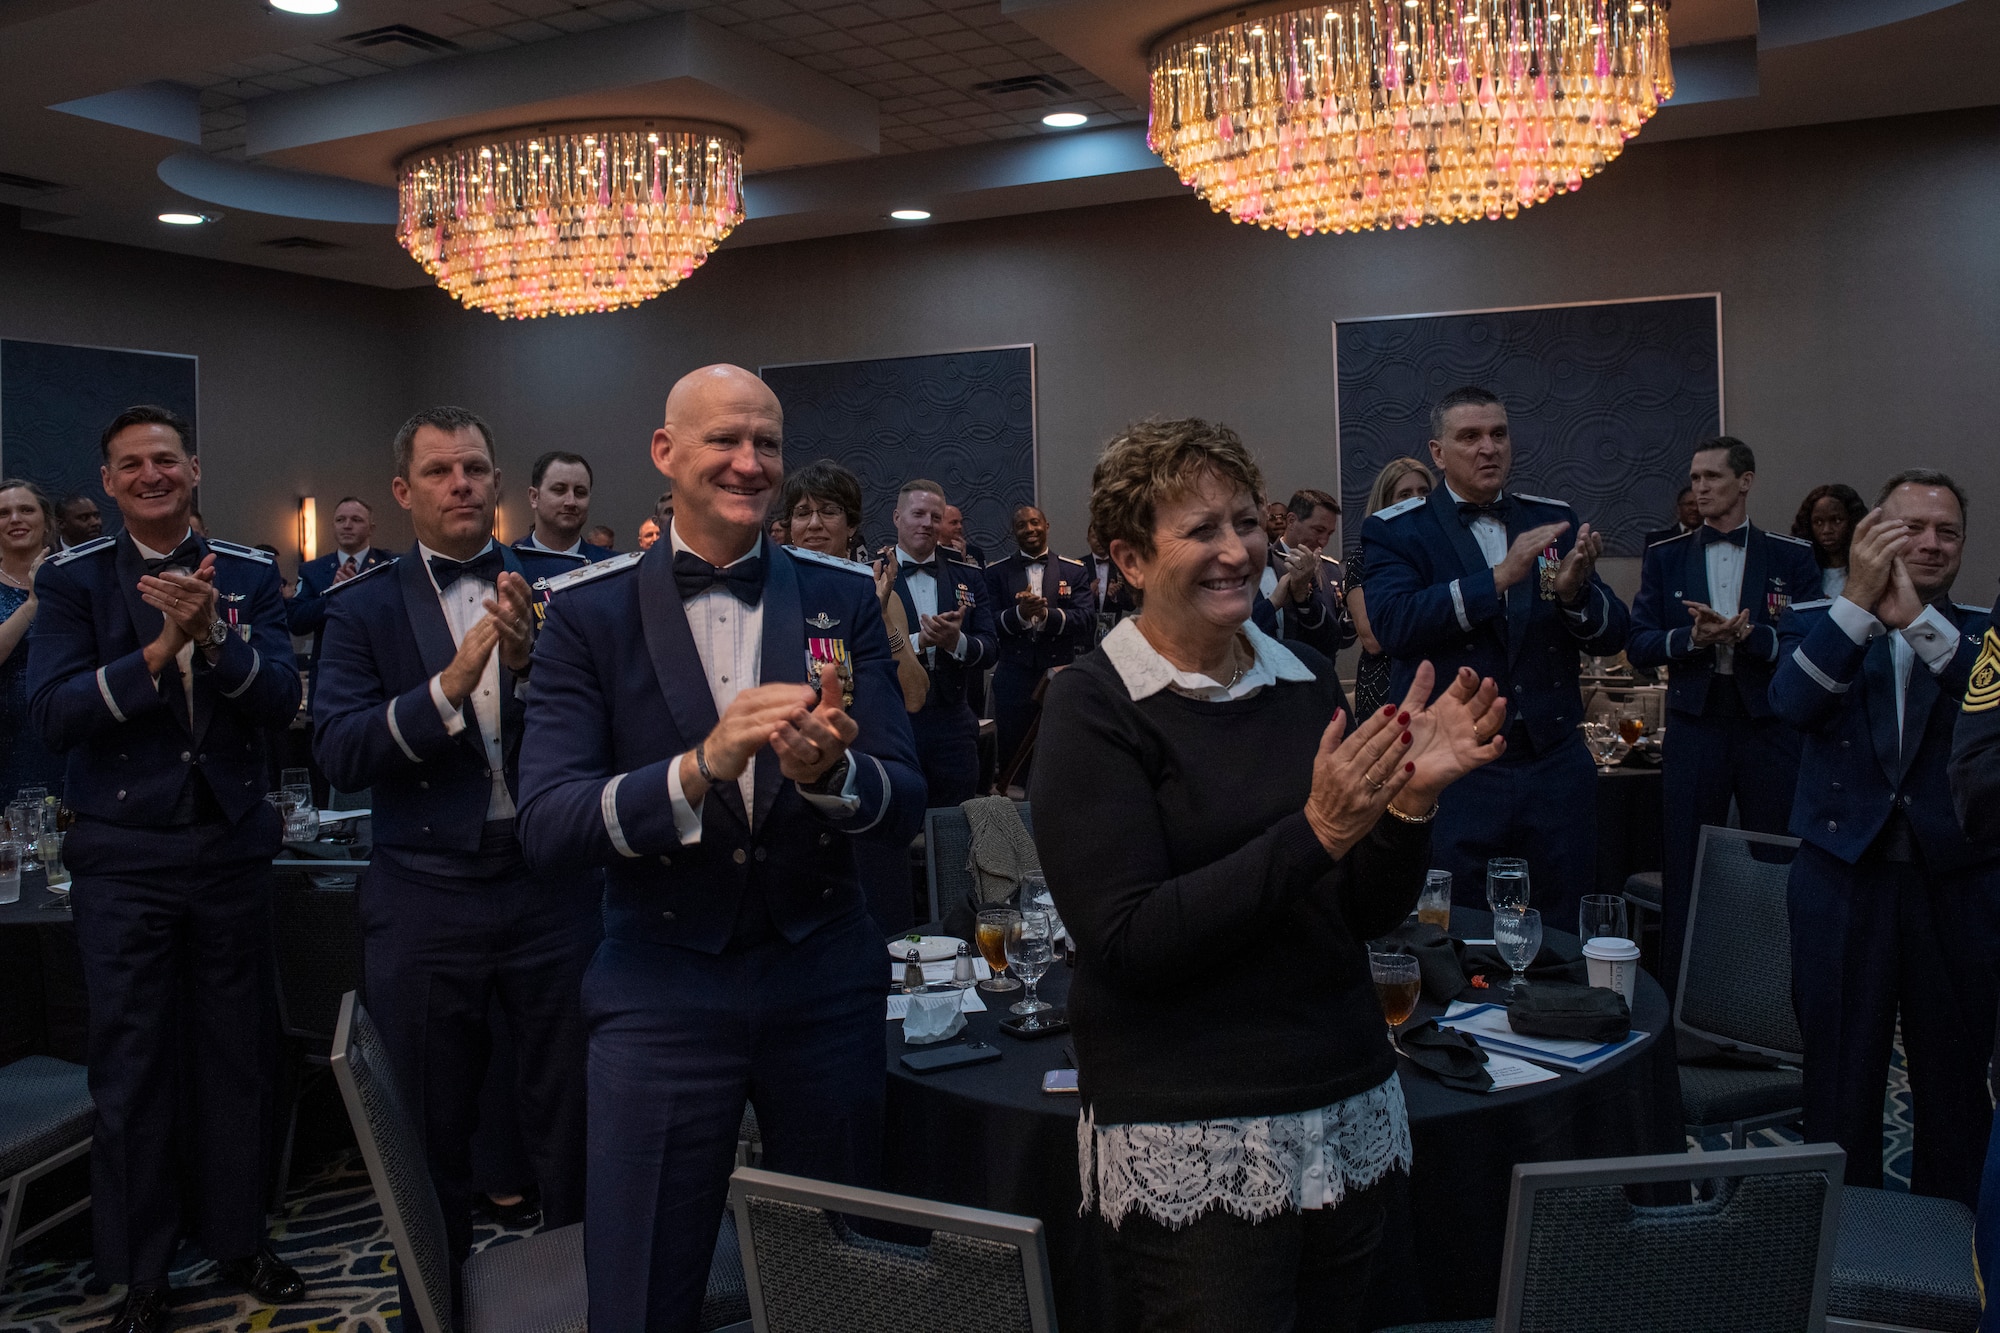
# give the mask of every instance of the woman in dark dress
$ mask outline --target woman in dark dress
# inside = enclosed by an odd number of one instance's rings
[[[1035,835],[1049,887],[1077,948],[1070,1006],[1082,1099],[1078,1147],[1085,1205],[1109,1222],[1109,1270],[1147,1333],[1264,1333],[1355,1328],[1385,1212],[1383,1181],[1412,1160],[1406,1112],[1364,945],[1406,918],[1423,884],[1438,793],[1503,750],[1504,703],[1468,670],[1426,707],[1434,680],[1425,663],[1406,701],[1351,725],[1332,664],[1306,646],[1271,640],[1249,620],[1268,546],[1255,499],[1263,488],[1256,464],[1228,428],[1188,419],[1139,423],[1110,443],[1094,474],[1090,516],[1141,609],[1050,683],[1032,789]]]
[[[1386,703],[1392,664],[1371,632],[1362,591],[1365,570],[1362,547],[1356,546],[1348,553],[1346,602],[1362,650],[1357,664],[1354,706],[1358,717],[1365,717]],[[1373,514],[1409,499],[1428,496],[1434,484],[1429,469],[1416,458],[1400,457],[1384,466],[1373,485],[1367,513]]]
[[[1867,510],[1857,491],[1847,485],[1834,483],[1817,486],[1807,493],[1792,524],[1791,535],[1810,543],[1817,563],[1822,572],[1822,594],[1829,598],[1838,597],[1845,587],[1849,548],[1855,527]]]
[[[62,761],[47,749],[28,715],[26,677],[28,638],[39,605],[34,593],[34,576],[47,552],[47,539],[53,527],[51,506],[38,487],[21,479],[0,479],[0,807],[11,801],[21,786],[56,784],[63,771]]]

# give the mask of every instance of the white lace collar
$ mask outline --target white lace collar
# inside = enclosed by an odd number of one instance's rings
[[[1199,673],[1180,671],[1151,645],[1140,630],[1136,618],[1127,618],[1106,635],[1100,646],[1135,702],[1169,688],[1191,697],[1213,702],[1244,698],[1267,685],[1283,681],[1311,681],[1315,675],[1288,649],[1259,629],[1251,620],[1240,626],[1250,643],[1255,660],[1239,679],[1227,686]]]

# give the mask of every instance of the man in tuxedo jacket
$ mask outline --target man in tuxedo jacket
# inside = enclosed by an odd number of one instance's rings
[[[279,815],[267,802],[266,734],[291,724],[301,698],[273,560],[260,550],[196,536],[188,518],[200,471],[188,424],[167,408],[140,406],[123,411],[102,433],[103,486],[122,514],[124,532],[77,546],[48,561],[36,579],[41,608],[27,646],[29,713],[49,748],[68,757],[63,801],[77,816],[63,851],[72,874],[75,926],[89,1006],[89,1086],[96,1108],[91,1167],[96,1276],[127,1288],[110,1333],[158,1333],[171,1322],[168,1274],[181,1235],[196,1241],[231,1283],[274,1305],[303,1299],[304,1283],[265,1243],[263,1135],[270,1101],[269,863],[280,849]]]
[[[1550,928],[1570,929],[1596,878],[1595,767],[1578,730],[1583,712],[1579,683],[1579,656],[1615,654],[1625,644],[1628,610],[1593,572],[1603,541],[1565,502],[1503,490],[1513,462],[1507,411],[1494,394],[1471,386],[1446,394],[1432,410],[1431,456],[1445,482],[1432,492],[1368,516],[1363,531],[1369,620],[1393,664],[1389,698],[1403,697],[1420,663],[1428,658],[1445,682],[1463,665],[1500,683],[1509,704],[1505,756],[1456,783],[1439,805],[1433,837],[1433,865],[1453,872],[1455,902],[1483,907],[1486,861],[1500,855],[1529,861],[1534,905]]]
[[[1776,712],[1803,733],[1803,754],[1790,832],[1802,840],[1788,879],[1794,1001],[1804,1042],[1805,1132],[1808,1141],[1839,1143],[1846,1152],[1848,1183],[1879,1187],[1883,1172],[1882,1105],[1893,1036],[1899,1024],[1908,1065],[1914,1126],[1911,1190],[1975,1205],[1992,1109],[1985,1080],[2000,999],[2000,842],[1988,825],[1970,837],[1955,816],[1947,772],[1956,723],[1992,613],[1948,600],[1966,540],[1963,493],[1944,473],[1912,469],[1888,479],[1877,506],[1856,525],[1844,592],[1834,599],[1795,604],[1780,626],[1779,660],[1769,693]]]
[[[583,970],[601,935],[597,875],[573,864],[530,870],[516,835],[523,714],[535,620],[531,584],[581,566],[576,557],[504,547],[491,536],[500,483],[489,429],[464,408],[438,407],[414,415],[396,435],[393,494],[409,512],[417,543],[402,556],[333,587],[315,698],[315,757],[337,788],[372,791],[374,853],[359,886],[367,1002],[414,1109],[446,1227],[454,1280],[472,1242],[472,1140],[490,1047],[489,1015],[496,998],[518,1050],[521,1125],[548,1226],[583,1220],[584,1034],[578,996]]]
[[[1095,631],[1095,597],[1085,562],[1052,554],[1049,548],[1047,519],[1039,508],[1024,504],[1012,515],[1017,551],[985,568],[991,606],[996,608],[998,661],[993,689],[1000,769],[1011,763],[1037,713],[1034,690],[1051,669],[1068,665],[1079,651],[1090,647]]]
[[[1673,526],[1648,532],[1644,540],[1644,545],[1649,548],[1657,543],[1696,532],[1702,525],[1702,515],[1695,498],[1694,486],[1684,487],[1676,498],[1676,522]]]
[[[555,579],[534,670],[523,762],[523,840],[537,865],[607,867],[606,938],[583,983],[590,1030],[588,1216],[585,1237],[592,1333],[691,1333],[697,1327],[745,1099],[756,1108],[770,1169],[863,1185],[874,1179],[881,1149],[883,995],[889,960],[857,883],[854,847],[908,848],[927,799],[873,581],[865,566],[766,541],[764,521],[782,480],[782,411],[758,377],[733,366],[712,366],[686,375],[672,390],[651,457],[675,485],[674,521],[656,546]]]
[[[1799,734],[1773,714],[1768,689],[1778,657],[1778,622],[1789,605],[1818,599],[1821,578],[1808,542],[1757,528],[1747,520],[1747,499],[1755,481],[1755,457],[1748,444],[1720,436],[1698,447],[1691,459],[1692,490],[1703,524],[1693,531],[1654,544],[1645,551],[1626,655],[1635,667],[1670,667],[1663,779],[1664,875],[1662,984],[1674,995],[1679,975],[1695,855],[1701,825],[1727,825],[1732,797],[1744,828],[1776,835],[1787,828],[1797,779]]]
[[[985,570],[939,544],[938,533],[947,505],[937,482],[914,478],[902,486],[893,518],[897,532],[895,593],[902,599],[908,623],[918,628],[915,646],[930,678],[930,692],[922,709],[910,719],[931,802],[938,806],[954,806],[979,794],[978,718],[970,701],[985,669],[997,660],[998,648]]]

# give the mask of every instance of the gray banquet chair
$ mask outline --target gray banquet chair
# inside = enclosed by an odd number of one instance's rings
[[[1706,825],[1701,830],[1686,927],[1684,959],[1674,1010],[1676,1030],[1720,1049],[1719,1055],[1678,1066],[1687,1132],[1698,1137],[1727,1132],[1733,1147],[1744,1148],[1753,1129],[1799,1122],[1803,1114],[1803,1044],[1793,1007],[1787,885],[1796,839]]]
[[[42,1055],[30,1055],[0,1068],[0,1194],[0,1279],[4,1275],[16,1247],[44,1233],[90,1206],[89,1195],[67,1204],[25,1228],[21,1226],[25,1196],[30,1184],[90,1151],[95,1111],[84,1066]]]
[[[1054,1333],[1056,1325],[1042,1221],[741,1167],[731,1177],[730,1202],[740,1239],[754,1333],[956,1333],[965,1328],[987,1333]],[[902,1244],[860,1235],[846,1223],[849,1216],[930,1232],[928,1245]]]
[[[1769,1149],[1516,1165],[1495,1319],[1411,1325],[1389,1333],[1694,1333],[1819,1333],[1825,1320],[1844,1165],[1843,1151],[1831,1145],[1790,1145]],[[1654,1206],[1634,1203],[1626,1192],[1631,1185],[1671,1190],[1693,1201]],[[1713,1181],[1712,1193],[1696,1201],[1682,1191]]]
[[[361,986],[363,944],[356,890],[316,887],[311,873],[288,862],[272,872],[272,924],[274,944],[274,974],[280,1023],[284,1041],[276,1103],[284,1126],[272,1186],[271,1207],[282,1207],[290,1175],[300,1104],[309,1081],[326,1068],[344,994]]]
[[[1980,1292],[1973,1262],[1974,1214],[1957,1201],[1849,1185],[1842,1194],[1840,1227],[1828,1302],[1828,1330],[1856,1333],[1866,1330],[1882,1333],[1975,1333],[1981,1316]]]
[[[436,1333],[585,1333],[588,1302],[581,1223],[482,1249],[469,1258],[463,1269],[464,1311],[455,1322],[443,1214],[424,1164],[420,1138],[392,1073],[379,1033],[352,991],[341,1002],[331,1062],[415,1310],[405,1311],[406,1326]],[[700,1329],[746,1331],[747,1297],[731,1218],[722,1217]]]
[[[973,878],[966,868],[971,842],[969,823],[962,809],[956,806],[926,809],[923,834],[929,915],[927,921],[933,924],[942,921],[945,913],[961,902],[973,886]],[[1028,801],[1016,801],[1022,823],[1031,836],[1035,830]]]

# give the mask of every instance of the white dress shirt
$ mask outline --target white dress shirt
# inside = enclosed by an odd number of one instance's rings
[[[527,546],[531,548],[560,554],[573,555],[581,554],[582,541],[581,537],[569,547],[560,549],[547,546],[539,541],[537,533],[532,529],[525,540]]]
[[[1829,599],[1839,597],[1844,590],[1847,579],[1848,571],[1846,567],[1832,567],[1821,570],[1822,594]]]
[[[194,682],[192,663],[195,646],[191,639],[176,652],[175,661],[180,674],[187,718],[192,729],[193,723],[193,704]],[[134,545],[144,560],[164,560],[170,555],[171,551],[155,551],[134,537]],[[174,549],[192,537],[191,527]]]
[[[1490,568],[1496,567],[1505,559],[1509,546],[1505,524],[1496,514],[1477,515],[1467,527]],[[1446,489],[1454,504],[1471,503],[1446,485]]]
[[[1725,541],[1714,541],[1706,545],[1704,555],[1709,591],[1709,606],[1725,619],[1735,616],[1741,608],[1742,584],[1747,556],[1747,533],[1744,547]],[[1715,644],[1715,673],[1733,676],[1734,644]],[[1747,528],[1747,519],[1738,528]]]
[[[748,606],[726,587],[719,584],[681,602],[719,718],[741,691],[760,685],[764,622],[764,599]],[[668,790],[680,843],[693,846],[701,841],[706,800],[699,809],[689,802],[681,778],[679,756],[668,768]],[[801,791],[807,801],[830,813],[851,812],[859,808],[854,763],[849,763],[844,791],[834,796]],[[754,818],[757,757],[755,753],[736,780],[746,817]],[[668,535],[672,551],[694,553],[670,524]],[[749,552],[723,567],[730,567],[766,553],[761,537]]]
[[[1928,606],[1910,625],[1895,633],[1891,640],[1892,662],[1897,683],[1896,706],[1899,746],[1902,740],[1907,692],[1913,661],[1921,660],[1934,677],[1942,672],[1955,655],[1959,632],[1935,606]],[[1842,596],[1835,599],[1828,610],[1828,615],[1856,645],[1867,646],[1875,638],[1888,632],[1887,626],[1868,610]]]
[[[914,605],[920,618],[913,629],[921,635],[922,617],[938,615],[939,592],[936,580],[926,571],[915,570],[904,575]],[[962,632],[955,645],[947,651],[949,656],[961,660],[965,657],[968,639]],[[920,563],[916,557],[898,546],[897,557],[899,566],[908,566]],[[941,547],[934,549],[932,559],[942,566],[949,560]],[[922,650],[929,661],[935,663],[936,646]]]
[[[491,784],[486,819],[490,821],[514,818],[517,809],[506,781],[501,730],[500,670],[499,649],[496,643],[469,698],[479,726]],[[456,645],[487,614],[483,602],[495,596],[496,584],[482,579],[461,576],[439,589],[429,561],[433,555],[441,555],[419,542],[419,552]],[[443,689],[441,672],[430,678],[430,695],[448,734],[457,735],[467,728],[461,709],[452,706]]]

